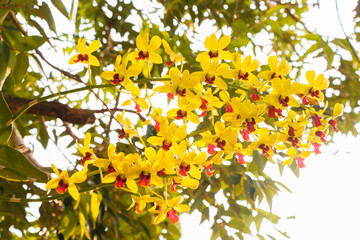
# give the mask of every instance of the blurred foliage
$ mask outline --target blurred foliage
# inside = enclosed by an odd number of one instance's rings
[[[148,12],[136,9],[133,2],[97,0],[92,1],[30,0],[0,0],[0,32],[1,36],[0,59],[0,128],[8,128],[0,134],[0,143],[15,147],[10,139],[11,128],[6,123],[11,114],[2,95],[5,93],[29,99],[82,86],[77,82],[47,64],[39,51],[50,52],[46,61],[67,71],[67,65],[63,66],[56,58],[58,46],[64,49],[64,54],[70,54],[76,47],[75,43],[79,37],[88,36],[89,40],[101,40],[101,50],[95,53],[102,64],[100,68],[93,68],[93,76],[99,75],[105,65],[113,63],[117,54],[124,54],[135,48],[135,39],[140,30],[166,39],[175,51],[180,50],[188,61],[184,67],[192,72],[196,56],[192,44],[197,42],[199,25],[210,20],[220,32],[230,33],[231,39],[229,50],[243,53],[246,46],[255,51],[267,51],[291,62],[296,79],[300,77],[305,63],[310,62],[315,58],[325,59],[328,69],[332,69],[329,79],[331,83],[327,96],[330,107],[339,102],[346,105],[345,114],[338,121],[338,127],[341,132],[357,134],[355,124],[359,122],[359,56],[354,46],[360,41],[360,1],[355,9],[355,32],[345,38],[334,38],[320,35],[313,31],[309,31],[302,21],[304,14],[313,8],[322,7],[312,1],[268,0],[203,0],[169,1],[159,0]],[[180,239],[180,226],[164,222],[154,226],[152,216],[146,213],[136,214],[133,210],[127,211],[131,203],[130,194],[107,187],[91,192],[102,195],[98,215],[91,210],[92,196],[84,193],[78,202],[69,197],[60,200],[41,202],[40,217],[30,221],[28,203],[2,201],[0,205],[0,239],[18,239],[13,230],[19,230],[25,239],[65,239],[82,237],[93,239],[160,239]],[[232,239],[236,237],[242,239],[248,234],[252,234],[250,226],[255,223],[258,239],[274,239],[270,235],[263,236],[260,230],[261,223],[265,218],[275,225],[280,218],[273,213],[258,208],[260,203],[266,200],[271,210],[273,196],[286,188],[282,183],[272,180],[263,170],[268,163],[264,157],[254,153],[252,163],[245,167],[240,165],[222,166],[215,170],[214,177],[203,177],[199,188],[194,191],[188,189],[182,190],[191,206],[191,212],[197,210],[202,214],[201,222],[212,219],[212,239]],[[46,148],[50,139],[56,144],[70,135],[61,121],[25,114],[16,121],[17,128],[22,136],[33,136]],[[0,196],[26,198],[45,195],[44,191],[31,182],[11,182],[0,179]],[[99,114],[96,123],[87,130],[98,139],[96,147],[98,156],[105,156],[109,139],[106,133],[109,122],[108,114]],[[81,96],[66,95],[57,99],[76,108],[91,108],[89,93]],[[2,146],[0,150],[12,155],[20,166],[28,161],[21,152],[9,147]],[[118,93],[111,88],[99,90],[106,104],[113,105]],[[70,34],[59,31],[63,18],[74,20],[75,34]],[[25,177],[44,177],[44,172],[31,165]],[[134,151],[129,145],[119,142],[117,150],[126,153]],[[228,206],[216,202],[215,195],[220,192],[225,196]],[[93,176],[84,186],[100,184],[99,176]],[[163,73],[163,65],[156,65],[153,71],[155,78]],[[16,176],[17,166],[0,171],[9,170],[20,181],[24,176]],[[87,71],[82,69],[71,73],[84,77]],[[84,127],[73,125],[73,132],[84,132]],[[289,167],[297,176],[300,170],[294,164]],[[210,216],[209,205],[216,209],[216,215]],[[235,229],[235,235],[229,236],[229,228]],[[76,142],[67,140],[68,148]],[[280,173],[284,166],[279,163]],[[138,19],[139,24],[129,19]],[[286,238],[286,233],[279,232]],[[26,35],[21,32],[21,27]]]

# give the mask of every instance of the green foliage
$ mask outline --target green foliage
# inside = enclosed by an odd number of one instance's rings
[[[46,173],[45,173],[28,160],[22,153],[13,148],[4,145],[0,145],[0,176],[8,180],[17,181],[25,181],[40,182],[47,181],[48,177]]]

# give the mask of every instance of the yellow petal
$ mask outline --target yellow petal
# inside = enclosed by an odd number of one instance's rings
[[[278,61],[276,56],[270,56],[268,59],[268,64],[271,70],[274,71],[275,71],[275,70],[277,66]]]
[[[69,193],[74,199],[74,200],[78,200],[79,196],[79,193],[74,183],[69,183],[69,185],[68,189]]]
[[[150,42],[149,51],[153,51],[160,47],[161,45],[161,38],[157,36],[153,36],[155,37],[152,37]]]
[[[138,189],[138,187],[135,181],[134,180],[130,180],[128,179],[126,183],[127,187],[134,193],[137,193]]]
[[[333,116],[333,118],[335,118],[341,115],[343,111],[344,105],[342,104],[336,103],[334,107]]]
[[[226,36],[221,37],[219,41],[218,48],[219,50],[223,50],[224,49],[229,45],[230,41],[230,37],[228,35],[224,35]]]
[[[58,184],[61,179],[62,178],[56,178],[51,180],[46,184],[45,188],[48,190],[51,189],[59,187],[58,186]]]
[[[158,224],[165,220],[166,216],[167,211],[166,213],[166,211],[161,211],[158,216],[154,219],[154,223],[157,224]]]
[[[199,182],[198,180],[194,179],[190,179],[184,178],[186,179],[182,179],[181,184],[181,186],[186,187],[188,187],[192,189],[197,189]]]
[[[99,66],[100,65],[99,61],[95,56],[91,55],[89,56],[90,60],[89,63],[91,64],[89,65],[95,66]]]
[[[190,209],[190,207],[186,205],[176,205],[178,206],[174,206],[174,209],[178,212],[183,212],[191,210]]]
[[[114,75],[118,73],[111,71],[106,71],[102,73],[101,72],[100,77],[105,79],[108,80],[112,80]]]
[[[87,53],[91,54],[91,53],[95,51],[99,48],[101,44],[100,41],[96,40],[95,40],[91,42],[87,50]]]

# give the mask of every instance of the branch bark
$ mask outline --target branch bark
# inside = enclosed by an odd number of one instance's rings
[[[83,109],[72,108],[64,104],[60,103],[56,101],[50,101],[48,102],[41,102],[29,108],[25,113],[31,114],[35,114],[41,116],[47,116],[56,118],[60,118],[63,121],[69,122],[75,124],[83,125],[88,124],[92,124],[95,122],[96,118],[94,114],[91,110]],[[24,105],[33,100],[17,97],[12,95],[4,94],[4,96],[11,110],[11,111],[15,113],[21,109]]]

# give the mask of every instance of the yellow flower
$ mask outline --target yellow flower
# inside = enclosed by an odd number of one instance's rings
[[[199,117],[195,114],[192,111],[198,108],[199,106],[198,101],[189,101],[185,98],[183,98],[178,101],[179,109],[175,108],[168,111],[167,113],[167,117],[169,118],[173,118],[177,120],[183,119],[184,121],[185,124],[187,121],[188,120],[196,124],[199,124],[200,122]]]
[[[168,122],[167,120],[160,123],[160,130],[156,136],[149,137],[147,140],[150,144],[160,146],[165,150],[168,150],[177,142],[184,139],[186,136],[186,126],[184,125],[177,128],[177,125],[173,122],[172,121],[169,127]]]
[[[185,70],[181,75],[179,68],[174,67],[169,70],[169,73],[172,83],[168,83],[163,86],[156,87],[153,91],[158,91],[166,93],[171,93],[174,95],[181,97],[185,97],[191,99],[196,99],[195,95],[189,89],[193,88],[194,87],[201,82],[200,81],[199,79],[194,79],[190,78],[189,70]]]
[[[143,195],[139,197],[134,195],[131,195],[133,201],[129,208],[126,210],[130,210],[135,204],[136,202],[136,211],[137,213],[141,213],[145,208],[146,207],[146,203],[153,202],[153,198],[148,195]]]
[[[279,150],[287,148],[285,146],[279,145],[275,145],[278,141],[279,134],[276,133],[270,134],[270,130],[267,128],[261,128],[259,132],[260,132],[259,135],[258,140],[251,143],[250,148],[254,150],[259,149],[265,154],[266,158],[270,158],[270,160],[273,156],[273,148],[275,148]]]
[[[122,58],[119,54],[116,59],[114,67],[115,67],[115,71],[106,71],[102,73],[101,73],[100,77],[111,81],[109,82],[115,85],[122,85],[130,92],[134,94],[139,95],[140,91],[129,78],[130,77],[138,76],[141,72],[141,69],[138,63],[132,63],[132,64],[127,70],[128,61],[126,58],[122,59]]]
[[[160,37],[156,36],[152,37],[149,45],[149,35],[150,34],[146,33],[141,37],[141,35],[138,35],[136,39],[136,45],[139,50],[132,53],[129,56],[130,59],[142,60],[150,62],[157,64],[161,64],[162,63],[162,59],[160,55],[159,54],[155,52],[161,45],[161,41]]]
[[[172,199],[167,200],[163,200],[159,198],[153,198],[153,201],[157,204],[153,208],[149,209],[149,211],[154,213],[158,213],[158,216],[154,219],[154,223],[157,224],[165,220],[166,217],[168,217],[173,225],[179,221],[179,217],[177,216],[177,212],[184,212],[190,210],[190,207],[186,205],[180,204],[182,200],[181,196],[179,196]],[[157,207],[160,210],[156,210]]]
[[[74,64],[79,62],[84,63],[95,66],[99,66],[100,64],[97,58],[91,54],[99,48],[101,43],[97,40],[92,41],[89,46],[88,48],[86,45],[86,38],[79,38],[78,43],[78,47],[80,54],[74,55],[76,56],[72,56],[69,61],[69,64]]]
[[[302,103],[305,105],[309,104],[308,100],[315,99],[321,102],[323,102],[324,98],[324,94],[320,91],[326,89],[329,85],[329,80],[325,78],[323,74],[318,75],[315,79],[315,71],[307,71],[306,74],[306,78],[308,82],[308,85],[304,84],[299,84],[300,92],[302,95]]]
[[[169,172],[174,173],[172,169],[175,167],[173,156],[173,152],[169,151],[165,151],[161,148],[157,153],[155,149],[151,147],[145,148],[145,159],[141,160],[139,157],[134,160],[135,164],[129,169],[128,174],[129,178],[140,178],[139,185],[143,187],[150,186],[153,184],[161,189],[163,187],[163,183],[160,176],[164,176]]]
[[[91,134],[88,132],[87,132],[84,139],[84,143],[82,147],[76,140],[77,147],[80,153],[84,156],[81,160],[81,163],[79,164],[83,165],[87,162],[88,164],[93,162],[96,157],[93,152],[93,149],[90,148]]]
[[[214,135],[209,132],[209,131],[202,134],[204,143],[209,145],[208,146],[208,153],[212,155],[216,153],[215,148],[219,148],[221,150],[219,151],[224,151],[229,154],[233,152],[233,147],[236,143],[237,133],[232,127],[228,127],[226,128],[224,123],[219,121],[217,121],[214,127],[215,131]]]
[[[267,106],[263,104],[257,105],[248,100],[241,102],[241,98],[235,97],[231,99],[230,104],[232,108],[233,112],[227,112],[222,116],[223,120],[227,122],[231,122],[233,127],[245,127],[250,133],[256,130],[257,124],[265,120],[260,116],[264,111]]]
[[[234,53],[232,56],[232,63],[234,64],[235,68],[234,70],[231,70],[225,73],[224,76],[225,78],[229,78],[242,81],[253,81],[253,79],[257,77],[252,73],[251,72],[259,68],[260,64],[261,63],[257,60],[252,58],[250,55],[246,57],[242,60],[242,56],[238,53]]]
[[[287,152],[287,153],[290,157],[290,158],[284,161],[283,164],[283,165],[287,165],[291,163],[293,160],[294,159],[296,160],[299,168],[304,168],[305,166],[303,162],[311,153],[311,152],[303,150],[302,151],[301,153],[297,153],[299,152],[294,148],[290,148]]]
[[[203,71],[201,71],[195,72],[191,74],[190,78],[197,82],[204,82],[211,85],[215,85],[217,87],[222,90],[226,90],[227,89],[227,85],[224,80],[223,80],[219,77],[223,75],[228,71],[229,71],[229,65],[225,63],[223,63],[219,65],[219,59],[215,59],[210,62],[210,58],[202,58],[200,62],[201,68],[202,66]]]
[[[270,56],[268,59],[268,64],[270,68],[270,70],[260,72],[258,76],[258,77],[263,79],[269,81],[275,78],[279,78],[282,79],[284,75],[288,74],[291,70],[291,67],[289,63],[288,63],[284,60],[281,61],[279,65],[278,66],[278,61],[276,56]]]
[[[96,161],[94,165],[105,168],[107,168],[108,174],[102,179],[102,183],[110,183],[115,181],[115,188],[123,188],[125,184],[133,193],[136,193],[138,189],[136,182],[134,180],[135,177],[130,176],[129,169],[132,164],[132,159],[126,158],[122,152],[116,155],[115,155],[115,146],[110,143],[108,150],[108,154],[109,160],[108,162],[104,160]]]
[[[60,173],[56,167],[52,164],[52,168],[54,172],[58,175],[58,177],[51,180],[46,184],[46,188],[47,190],[56,188],[56,191],[60,194],[61,194],[65,193],[67,189],[68,190],[70,195],[76,200],[79,198],[79,193],[75,185],[75,183],[79,183],[84,182],[87,178],[87,169],[88,171],[87,164],[84,165],[84,169],[75,173],[70,177],[69,176],[68,172],[65,170]]]
[[[120,114],[117,114],[116,117],[117,121],[122,124],[121,134],[120,134],[119,138],[122,139],[126,136],[127,136],[131,139],[134,135],[137,135],[137,131],[133,128],[131,121],[127,118],[124,118],[125,110],[122,110],[124,111]]]
[[[170,62],[169,60],[166,64],[169,66],[171,66],[174,61],[176,65],[178,63],[184,61],[184,58],[181,53],[177,53],[173,52],[166,40],[163,39],[162,42],[164,48],[166,53],[170,56]]]
[[[187,177],[187,173],[188,173],[193,177],[198,180],[201,178],[201,171],[199,170],[199,166],[203,166],[201,165],[206,161],[207,155],[205,152],[201,152],[197,154],[194,150],[186,154],[187,148],[187,144],[183,141],[178,145],[174,146],[173,149],[174,153],[179,157],[180,161],[180,163],[178,167],[178,173],[180,176]]]
[[[290,95],[296,94],[298,90],[298,88],[296,88],[296,85],[292,84],[290,79],[283,79],[277,78],[272,80],[272,84],[271,84],[273,88],[270,95],[265,96],[263,100],[266,103],[268,103],[277,108],[284,109],[288,107],[288,106],[295,107],[299,107],[300,103],[292,96]]]
[[[209,50],[199,54],[196,59],[196,61],[200,62],[204,59],[209,59],[218,58],[219,60],[223,59],[227,60],[231,60],[232,56],[230,52],[223,50],[226,49],[230,42],[230,38],[228,35],[222,36],[218,42],[216,35],[212,33],[210,37],[209,35],[205,40],[205,48]]]

